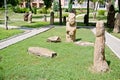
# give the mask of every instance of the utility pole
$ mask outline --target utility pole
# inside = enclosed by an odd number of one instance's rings
[[[7,19],[8,19],[7,12],[7,4],[6,0],[4,0],[5,12],[5,17],[4,15],[5,19],[5,23],[4,21],[5,25],[6,30],[8,30]]]

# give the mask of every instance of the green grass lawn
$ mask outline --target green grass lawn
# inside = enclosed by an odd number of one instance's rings
[[[46,32],[25,40],[13,45],[1,50],[0,51],[0,57],[2,57],[0,64],[0,78],[4,80],[119,80],[120,78],[120,60],[112,53],[110,49],[106,47],[106,58],[109,63],[110,71],[106,73],[93,73],[89,70],[93,63],[93,51],[94,53],[93,47],[90,46],[86,47],[76,45],[72,43],[69,43],[65,42],[65,28],[61,27],[57,27],[59,28],[54,28]],[[47,48],[57,52],[57,56],[56,57],[51,59],[52,58],[38,57],[31,54],[28,54],[27,49],[31,46],[38,46]],[[94,42],[95,40],[94,34],[89,30],[84,28],[81,28],[77,30],[77,31],[76,39],[78,40],[85,41]],[[55,35],[59,36],[62,38],[62,42],[60,43],[50,43],[46,42],[46,39],[51,36],[55,36]]]
[[[14,29],[8,30],[6,30],[2,28],[0,28],[0,40],[10,37],[14,35],[16,35],[23,32],[24,31]]]
[[[120,39],[120,33],[111,33],[112,35]]]
[[[115,33],[113,32],[113,28],[107,28],[106,26],[106,31],[110,33],[112,35],[120,39],[120,33]]]
[[[37,28],[45,26],[48,26],[49,24],[49,22],[38,21],[34,21],[31,23],[29,23],[25,21],[19,21],[15,22],[11,21],[10,23],[9,21],[9,25],[17,26],[24,27],[33,28]]]

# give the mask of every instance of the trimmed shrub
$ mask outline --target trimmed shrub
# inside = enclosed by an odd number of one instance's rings
[[[105,10],[98,10],[98,15],[105,15]]]

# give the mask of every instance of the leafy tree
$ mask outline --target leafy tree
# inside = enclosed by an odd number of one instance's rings
[[[60,13],[59,24],[62,25],[62,11],[61,4],[61,0],[59,0],[59,9]]]
[[[72,12],[72,6],[73,0],[69,0],[68,9],[69,12]]]
[[[16,6],[19,2],[21,0],[6,0],[7,2],[7,4],[11,4],[12,6]],[[0,7],[3,7],[4,5],[4,0],[0,0]]]
[[[53,4],[53,11],[58,11],[59,9],[59,5],[58,1],[54,1]]]
[[[44,2],[45,8],[47,9],[51,7],[52,5],[53,0],[43,0]]]

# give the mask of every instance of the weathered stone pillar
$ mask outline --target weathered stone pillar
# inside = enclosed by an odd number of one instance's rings
[[[119,33],[120,31],[120,13],[118,13],[116,17],[115,23],[113,31],[115,33]]]
[[[54,24],[54,12],[51,12],[50,17],[50,23],[51,25]]]
[[[107,63],[105,59],[105,52],[104,54],[105,48],[105,30],[103,21],[98,21],[96,24],[96,39],[94,49],[94,67],[93,67],[96,72],[106,72],[109,68]]]
[[[69,42],[74,42],[75,41],[76,33],[76,27],[75,14],[73,13],[69,13],[68,19],[66,25],[66,41]]]
[[[31,23],[32,21],[32,12],[29,12],[28,19],[28,23]]]
[[[66,23],[66,16],[64,16],[63,19],[63,23]]]
[[[47,19],[46,15],[44,15],[44,16],[44,20],[46,23]]]

